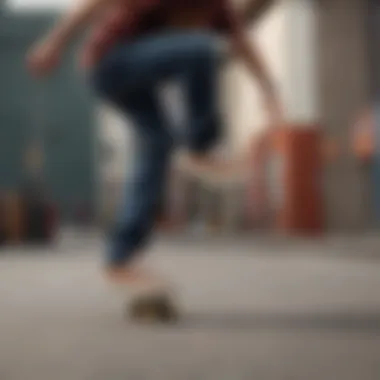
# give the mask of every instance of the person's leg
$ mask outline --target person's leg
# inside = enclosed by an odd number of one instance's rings
[[[221,39],[215,36],[206,34],[203,39],[198,48],[194,48],[192,62],[182,74],[181,81],[188,107],[186,131],[187,137],[186,141],[189,148],[189,154],[184,157],[183,165],[186,169],[200,173],[204,170],[206,175],[209,171],[225,173],[229,168],[228,164],[216,156],[211,154],[213,149],[223,136],[223,127],[221,117],[219,98],[219,88],[220,70],[228,53],[228,45]]]
[[[187,125],[188,143],[190,150],[190,154],[185,158],[184,162],[185,168],[200,172],[203,168],[207,171],[224,171],[228,168],[225,162],[223,162],[217,157],[211,155],[211,150],[220,141],[223,136],[223,128],[220,109],[219,98],[219,86],[220,70],[227,51],[227,47],[224,41],[215,38],[208,41],[209,46],[202,50],[195,51],[193,63],[181,78],[188,107],[188,116]]]
[[[100,93],[115,104],[119,109],[130,114],[134,120],[141,144],[135,172],[130,184],[127,188],[124,207],[121,208],[121,216],[112,236],[108,264],[109,272],[116,278],[136,277],[132,267],[133,258],[143,249],[155,221],[155,214],[162,194],[172,143],[171,137],[165,125],[165,121],[155,95],[155,89],[161,82],[171,78],[184,78],[190,89],[192,81],[214,81],[203,76],[202,71],[207,66],[206,74],[211,74],[211,68],[216,69],[215,64],[218,52],[214,45],[214,37],[206,33],[190,33],[166,34],[143,38],[135,42],[115,48],[103,61],[97,69],[95,75],[95,85]],[[196,87],[191,93],[192,100],[197,100],[197,108],[194,103],[191,108],[195,107],[198,113],[192,113],[197,122],[192,122],[190,137],[191,149],[204,153],[217,136],[214,129],[211,134],[208,129],[212,124],[207,120],[203,123],[202,118],[209,119],[208,110],[212,103],[207,99],[194,99],[198,96],[202,97],[201,88]],[[212,97],[211,91],[206,97]],[[206,87],[212,91],[211,86]]]
[[[137,270],[135,261],[144,248],[154,226],[159,208],[166,179],[170,156],[172,149],[172,139],[166,128],[163,115],[153,92],[136,93],[128,99],[124,99],[123,104],[118,106],[128,113],[136,125],[137,137],[138,141],[136,162],[133,173],[126,186],[123,203],[120,208],[119,216],[111,235],[107,260],[107,273],[112,279],[132,282],[153,280],[152,276]]]
[[[136,267],[136,262],[143,250],[155,222],[166,178],[167,170],[173,143],[172,138],[166,126],[166,121],[159,103],[153,86],[145,86],[129,92],[127,86],[124,91],[120,91],[119,84],[126,77],[114,75],[114,71],[105,66],[100,66],[95,71],[93,77],[95,88],[100,95],[112,103],[120,112],[129,116],[135,128],[137,140],[137,148],[134,168],[124,190],[124,198],[109,237],[108,252],[106,259],[106,275],[109,280],[129,284],[144,283],[153,283],[156,279],[150,274],[142,271]],[[119,63],[117,59],[122,59],[122,55],[113,57],[112,65]],[[124,75],[133,76],[133,67],[129,67],[130,72],[126,71]]]
[[[190,151],[195,155],[203,156],[216,144],[221,136],[221,128],[218,95],[218,85],[220,73],[220,62],[222,57],[218,53],[217,46],[218,40],[208,42],[211,44],[208,49],[195,51],[194,62],[183,75],[182,80],[188,105],[188,138]]]

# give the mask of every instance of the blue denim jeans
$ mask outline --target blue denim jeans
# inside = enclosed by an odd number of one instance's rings
[[[120,215],[110,237],[109,253],[107,259],[109,265],[125,265],[143,248],[152,231],[166,182],[168,167],[175,140],[172,135],[157,93],[158,87],[166,81],[178,81],[184,91],[188,112],[188,119],[185,128],[185,141],[191,151],[201,153],[206,151],[218,140],[220,133],[217,90],[218,70],[221,56],[217,37],[209,32],[197,31],[181,32],[170,31],[144,37],[118,45],[109,52],[96,67],[93,74],[93,84],[98,94],[132,119],[136,129],[138,140],[138,155],[132,178],[125,192],[124,203],[120,209]]]

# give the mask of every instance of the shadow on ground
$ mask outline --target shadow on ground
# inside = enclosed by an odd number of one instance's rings
[[[191,313],[186,313],[180,322],[179,326],[183,328],[200,329],[246,330],[263,329],[325,330],[361,332],[380,333],[380,310],[379,312],[367,313],[340,312],[332,313],[272,313],[267,312],[257,313],[226,313],[220,312],[209,313],[205,312]]]

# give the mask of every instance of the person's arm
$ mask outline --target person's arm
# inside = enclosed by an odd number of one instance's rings
[[[46,39],[58,46],[65,47],[77,34],[82,28],[88,24],[99,11],[112,0],[79,0],[77,4],[67,14],[63,16],[48,34]]]
[[[242,28],[234,30],[231,36],[233,50],[239,55],[248,69],[252,75],[258,82],[261,89],[266,96],[275,96],[275,85],[268,68],[263,59],[256,45],[253,41],[249,40],[246,34]]]
[[[263,60],[261,55],[256,45],[248,36],[246,32],[242,15],[231,5],[230,0],[224,0],[224,9],[229,25],[229,33],[233,52],[240,56],[252,75],[258,80],[260,86],[265,93],[267,95],[274,92],[274,85],[271,76],[267,67]]]
[[[233,52],[240,56],[248,69],[252,75],[257,81],[264,96],[265,104],[272,124],[280,125],[283,121],[282,109],[279,97],[277,93],[275,84],[267,65],[265,64],[261,54],[255,43],[250,39],[244,29],[244,24],[240,15],[232,8],[234,7],[228,5],[228,0],[226,0],[226,11],[228,15],[231,44]]]
[[[28,57],[28,61],[31,71],[38,75],[44,75],[55,66],[59,60],[60,55],[70,42],[78,33],[85,26],[106,6],[112,1],[121,1],[128,2],[132,4],[134,0],[79,0],[75,7],[62,17],[47,35],[33,47]]]

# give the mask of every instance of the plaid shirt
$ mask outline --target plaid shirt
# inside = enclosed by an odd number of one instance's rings
[[[116,5],[107,12],[94,26],[83,48],[81,59],[82,65],[86,67],[91,66],[97,62],[110,48],[120,41],[134,38],[144,33],[153,31],[159,29],[165,25],[164,17],[166,7],[181,7],[184,0],[179,4],[180,0],[139,0],[138,5],[133,9],[121,4]],[[217,31],[228,33],[233,28],[237,21],[234,11],[229,4],[229,0],[200,0],[200,4],[205,7],[205,12],[209,13],[210,21],[210,27]],[[192,5],[195,0],[187,0],[187,6]],[[207,1],[207,7],[203,4]]]

